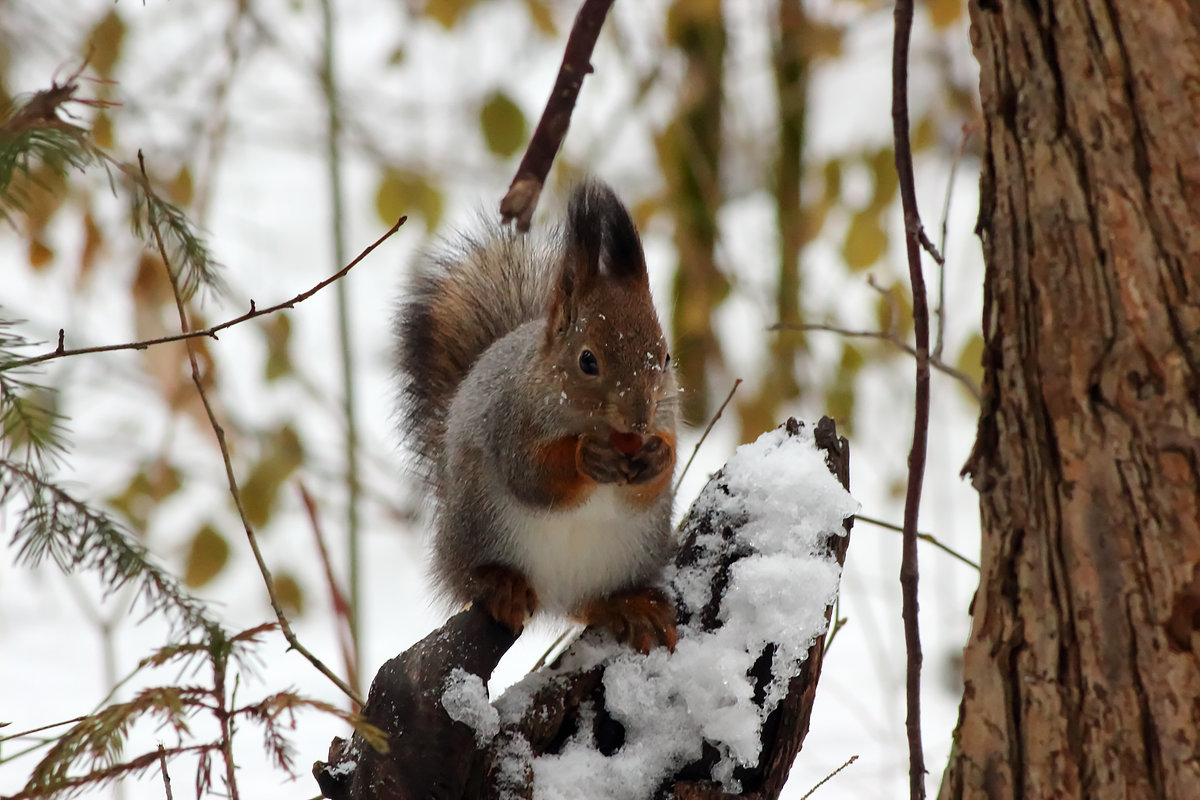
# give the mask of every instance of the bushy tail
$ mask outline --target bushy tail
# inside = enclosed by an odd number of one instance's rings
[[[400,407],[407,440],[420,459],[422,472],[431,477],[444,440],[447,411],[460,383],[486,348],[525,322],[544,317],[550,293],[554,255],[550,248],[490,223],[477,238],[464,236],[440,250],[424,256],[400,305],[394,326],[397,343],[397,364],[400,377]]]

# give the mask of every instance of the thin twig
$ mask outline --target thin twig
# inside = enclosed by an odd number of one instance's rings
[[[584,0],[570,32],[556,81],[545,108],[511,184],[499,207],[504,224],[514,220],[518,231],[528,231],[534,211],[552,164],[566,134],[584,77],[593,70],[589,60],[613,0]]]
[[[166,800],[173,800],[173,795],[170,776],[169,775],[167,765],[166,751],[163,745],[160,743],[157,750],[159,758],[161,773],[165,789]]]
[[[53,728],[76,723],[88,718],[88,715],[75,717],[75,718],[48,724],[16,733],[0,736],[0,743],[11,740],[26,737],[39,732]],[[12,723],[2,723],[0,727],[6,726]]]
[[[529,671],[532,673],[540,669],[548,660],[550,655],[575,629],[569,628],[562,632],[546,650]]]
[[[316,503],[302,482],[298,486],[302,501],[310,522],[327,585],[330,592],[335,619],[343,623],[338,626],[337,632],[349,685],[357,692],[362,692],[358,677],[359,669],[359,655],[351,624],[351,612],[350,605],[335,576],[317,509]]]
[[[928,236],[923,227],[918,232],[918,238],[920,246],[927,251],[936,263],[940,266],[944,266],[944,258],[937,247]]]
[[[738,378],[723,402],[709,422],[700,439],[695,446],[692,453],[679,477],[676,481],[673,489],[677,491],[689,469],[701,446],[731,400],[734,394],[742,382],[742,378]]]
[[[345,283],[339,283],[335,288],[337,326],[343,396],[342,411],[345,422],[344,456],[345,460],[347,557],[348,565],[349,620],[354,664],[359,664],[360,621],[362,612],[360,537],[359,512],[361,501],[359,438],[355,380],[356,374],[348,298]],[[320,0],[323,33],[320,75],[327,115],[326,138],[326,152],[331,210],[331,234],[333,242],[335,264],[343,263],[345,255],[344,193],[340,144],[342,127],[335,73],[335,28],[332,0]]]
[[[806,800],[810,797],[823,785],[857,760],[859,756],[854,754],[845,762],[815,785],[804,795],[799,800]]]
[[[853,338],[872,338],[886,341],[915,358],[916,350],[893,333],[884,331],[875,331],[853,330],[820,323],[788,324],[779,323],[770,327],[769,330],[820,331],[830,332]],[[960,382],[979,404],[982,400],[981,391],[973,379],[965,373],[947,364],[939,358],[929,356],[929,366]]]
[[[894,11],[895,28],[892,73],[892,106],[894,149],[905,225],[906,252],[912,292],[916,367],[913,439],[908,461],[908,479],[905,503],[901,570],[902,608],[906,647],[906,727],[909,749],[909,787],[911,800],[922,800],[925,796],[925,768],[921,731],[920,676],[922,661],[918,612],[918,577],[917,526],[926,459],[930,405],[929,312],[920,256],[921,245],[929,240],[923,234],[916,198],[909,127],[908,92],[908,57],[913,15],[913,0],[897,0]]]
[[[319,659],[300,643],[282,609],[274,582],[257,542],[256,536],[248,519],[240,491],[238,487],[224,430],[217,419],[204,387],[197,358],[191,341],[186,342],[191,369],[191,375],[217,440],[224,464],[228,485],[257,565],[264,580],[272,607],[280,624],[280,628],[289,644],[357,704],[362,705],[361,697]],[[155,242],[165,266],[174,293],[182,331],[186,333],[189,329],[188,319],[177,277],[171,268],[166,247],[156,226],[153,231]],[[138,159],[144,175],[144,159],[139,150]],[[372,249],[372,244],[356,261]]]
[[[945,544],[933,535],[928,533],[918,532],[917,538],[934,546],[968,566],[978,571],[982,568],[978,563]],[[857,513],[854,520],[863,522],[897,532],[903,533],[903,527],[878,519],[862,515]]]
[[[32,365],[64,357],[125,350],[144,350],[155,345],[206,337],[218,339],[217,334],[226,329],[261,316],[292,308],[343,277],[380,245],[398,231],[408,218],[402,216],[393,226],[339,271],[307,290],[283,302],[261,309],[251,299],[249,312],[205,329],[191,330],[176,334],[152,339],[108,345],[70,349],[63,349],[63,333],[60,329],[58,345],[54,350],[37,356],[6,362],[0,365],[0,372]]]
[[[232,748],[232,726],[226,703],[224,687],[226,675],[226,653],[213,653],[214,677],[213,694],[218,704],[214,712],[219,723],[221,734],[220,750],[226,769],[226,784],[231,800],[239,800]],[[187,332],[189,325],[179,278],[171,267],[169,256],[159,226],[152,223],[151,227],[154,239],[172,288],[182,330]],[[189,341],[186,345],[193,379],[212,425],[217,434],[223,455],[227,453],[222,432],[216,420],[204,389],[193,343]],[[143,178],[147,179],[143,153],[138,150],[138,162]],[[236,491],[236,482],[233,477],[229,460],[226,454],[226,461],[230,483]],[[235,495],[235,499],[241,511],[240,497]],[[269,588],[274,602],[273,586]],[[162,745],[158,756],[162,757]]]
[[[225,767],[225,781],[229,794],[230,800],[239,800],[239,793],[236,781],[235,765],[232,748],[233,726],[232,714],[229,709],[226,693],[227,665],[228,667],[227,651],[221,650],[213,654],[213,683],[212,694],[216,702],[216,707],[212,710],[218,721],[221,737],[219,743],[219,747]],[[189,343],[188,350],[192,349]]]
[[[834,614],[835,619],[825,642],[825,649],[827,654],[837,634],[844,628],[848,621],[848,617],[843,617],[837,616],[836,608]]]
[[[968,123],[962,126],[962,136],[954,154],[947,183],[940,222],[939,249],[944,256],[947,247],[948,231],[948,220],[952,196],[957,172],[965,151],[965,147],[971,135],[971,129]],[[932,359],[940,359],[943,353],[945,325],[945,281],[946,273],[944,260],[938,263],[938,299],[935,311],[936,329],[932,354]]]

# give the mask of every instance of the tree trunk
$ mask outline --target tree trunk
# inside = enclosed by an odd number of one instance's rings
[[[964,665],[965,689],[953,751],[941,789],[941,798],[1200,798],[1200,196],[1200,12],[1194,0],[979,0],[971,3],[972,39],[981,68],[982,106],[987,128],[979,228],[986,264],[984,316],[986,395],[969,471],[982,500],[983,568]]]

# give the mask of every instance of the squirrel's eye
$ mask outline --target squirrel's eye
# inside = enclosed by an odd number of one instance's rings
[[[580,369],[586,374],[591,375],[598,375],[599,371],[599,364],[594,354],[590,350],[584,349],[580,355],[579,360]]]

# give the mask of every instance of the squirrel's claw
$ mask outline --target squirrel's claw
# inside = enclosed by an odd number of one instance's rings
[[[590,626],[606,628],[618,639],[644,654],[648,653],[653,647],[660,645],[673,652],[678,640],[675,608],[664,592],[656,588],[645,587],[618,593],[591,601],[584,607],[581,621]]]
[[[516,570],[506,566],[494,564],[477,568],[472,575],[476,590],[476,604],[480,605],[492,618],[505,625],[516,635],[520,634],[526,621],[538,608],[537,594],[524,576]]]

